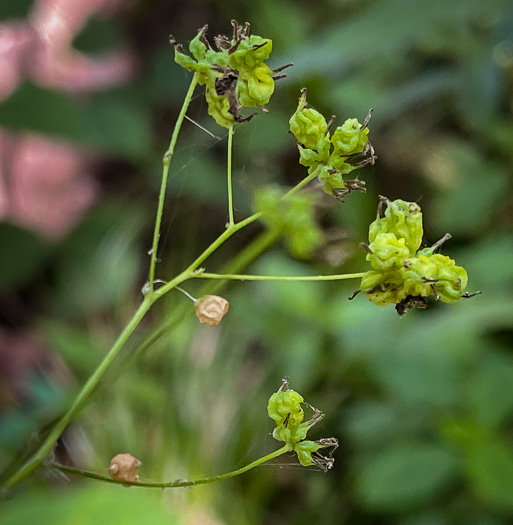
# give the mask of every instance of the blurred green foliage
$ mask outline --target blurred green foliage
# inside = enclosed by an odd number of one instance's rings
[[[146,275],[160,164],[189,76],[174,64],[169,32],[182,42],[192,39],[199,27],[209,22],[211,35],[230,32],[229,19],[253,22],[256,32],[274,40],[273,67],[292,61],[296,64],[278,84],[269,112],[236,129],[234,161],[236,217],[249,213],[256,189],[269,184],[295,185],[304,175],[287,123],[297,105],[300,87],[308,87],[309,102],[324,114],[362,119],[373,106],[370,137],[379,158],[375,166],[362,169],[368,194],[351,194],[344,205],[322,200],[318,213],[327,241],[308,261],[293,259],[280,241],[247,272],[304,275],[366,271],[365,253],[358,248],[374,216],[379,194],[421,203],[428,246],[450,231],[453,236],[443,250],[469,272],[469,290],[483,290],[483,295],[454,305],[435,304],[400,319],[392,308],[378,308],[362,297],[346,301],[359,283],[231,283],[221,292],[230,302],[230,311],[218,330],[197,325],[191,301],[174,292],[153,310],[88,406],[63,437],[56,456],[104,474],[114,453],[129,452],[142,461],[141,478],[156,480],[199,477],[233,470],[276,448],[265,405],[285,374],[308,401],[328,415],[311,436],[335,435],[342,442],[330,473],[300,469],[292,456],[281,466],[263,466],[240,478],[187,491],[148,492],[70,479],[71,489],[61,479],[40,473],[12,494],[12,500],[1,504],[2,523],[159,523],[194,523],[192,513],[203,523],[294,524],[505,525],[513,520],[513,204],[511,186],[513,151],[513,5],[508,0],[386,0],[322,0],[316,3],[283,1],[141,2],[108,21],[91,21],[75,44],[82,49],[94,52],[124,43],[137,51],[143,68],[130,86],[88,96],[70,96],[25,83],[0,106],[0,123],[15,134],[27,129],[65,139],[105,159],[101,173],[102,199],[65,240],[52,244],[7,223],[1,224],[0,315],[12,325],[10,303],[19,297],[33,305],[13,331],[36,334],[62,375],[33,369],[23,380],[23,395],[11,404],[10,392],[2,390],[0,422],[0,470],[34,441],[83,383],[136,307]],[[162,279],[177,273],[222,231],[227,217],[224,179],[226,134],[209,119],[199,91],[188,115],[216,135],[212,138],[190,123],[185,126],[171,170],[158,273]],[[215,272],[260,231],[252,227],[223,247],[206,266]],[[2,2],[0,18],[23,16],[29,2]],[[190,294],[199,293],[199,282],[185,285]],[[154,343],[141,353],[137,350],[149,336]]]

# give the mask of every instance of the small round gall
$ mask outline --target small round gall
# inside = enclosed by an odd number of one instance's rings
[[[217,326],[229,309],[229,304],[227,300],[219,296],[213,295],[208,295],[199,299],[196,303],[195,313],[201,323],[210,326]]]
[[[132,482],[136,482],[139,481],[138,470],[141,464],[141,462],[130,454],[127,453],[123,454],[119,454],[113,457],[110,462],[109,471],[110,476],[114,479]],[[122,484],[126,487],[130,487],[130,484]]]

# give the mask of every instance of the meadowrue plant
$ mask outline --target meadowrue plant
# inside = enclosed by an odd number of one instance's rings
[[[206,86],[205,94],[209,113],[219,125],[229,129],[237,122],[248,122],[255,114],[245,117],[241,116],[241,110],[245,107],[253,108],[262,107],[268,103],[274,91],[274,81],[284,76],[275,76],[276,73],[285,69],[287,65],[272,71],[265,63],[272,51],[272,41],[255,35],[249,36],[250,25],[239,26],[236,21],[232,21],[233,31],[232,40],[222,34],[213,39],[217,50],[213,50],[206,37],[208,26],[203,26],[188,47],[194,59],[187,55],[182,45],[176,43],[175,39],[171,36],[169,41],[175,46],[175,60],[182,68],[198,73],[198,84]]]
[[[365,193],[365,183],[357,178],[350,180],[343,178],[349,173],[368,164],[373,164],[377,158],[374,154],[374,150],[368,139],[369,130],[368,125],[372,111],[371,109],[362,124],[355,118],[348,119],[330,135],[329,127],[335,122],[335,116],[327,123],[323,115],[308,105],[306,101],[307,91],[303,89],[299,101],[298,108],[289,121],[290,130],[296,139],[300,155],[300,164],[309,167],[309,175],[308,180],[318,179],[324,191],[338,199],[343,200],[353,189]]]
[[[303,398],[300,394],[288,388],[289,380],[285,378],[279,390],[270,397],[268,404],[268,415],[277,425],[273,432],[273,436],[276,440],[284,442],[297,454],[300,464],[306,467],[315,465],[326,472],[333,467],[334,461],[333,457],[325,457],[317,452],[321,449],[328,448],[337,449],[338,441],[334,438],[326,438],[316,441],[306,440],[308,430],[324,418],[324,414],[315,408],[314,413],[310,420],[304,421]]]
[[[464,293],[468,282],[468,276],[464,268],[455,265],[455,261],[446,256],[433,252],[452,236],[447,234],[431,247],[420,250],[423,232],[421,208],[416,204],[400,200],[390,201],[385,197],[381,197],[376,220],[369,226],[369,244],[361,243],[368,252],[366,258],[374,269],[369,271],[363,276],[360,288],[371,302],[379,306],[394,304],[399,315],[404,315],[408,309],[415,307],[426,308],[429,295],[446,303],[454,303],[463,298],[468,298],[474,294]]]
[[[269,398],[268,413],[276,424],[273,435],[284,446],[242,468],[228,473],[192,481],[186,480],[166,482],[140,481],[138,471],[141,462],[128,453],[115,455],[107,469],[111,477],[58,464],[48,459],[58,439],[87,403],[96,387],[154,303],[172,290],[179,290],[192,300],[191,315],[195,312],[200,322],[215,330],[229,310],[228,300],[212,293],[215,281],[336,281],[361,278],[360,288],[355,293],[363,292],[371,302],[379,306],[394,304],[400,316],[413,306],[426,307],[430,296],[449,304],[476,294],[466,294],[467,273],[451,259],[435,252],[450,235],[446,236],[430,248],[421,249],[423,231],[421,210],[417,204],[381,197],[376,220],[369,227],[369,244],[364,244],[372,270],[348,274],[297,276],[248,275],[240,272],[283,234],[291,254],[301,258],[311,257],[323,241],[323,234],[315,219],[317,199],[314,192],[301,190],[316,178],[324,191],[341,201],[353,190],[365,192],[364,181],[346,176],[377,159],[369,139],[370,111],[362,123],[352,117],[330,132],[335,116],[328,121],[306,102],[306,89],[302,90],[297,109],[290,119],[290,130],[295,138],[302,165],[308,167],[308,175],[291,189],[261,188],[254,197],[256,212],[236,222],[232,192],[232,148],[235,126],[246,124],[255,114],[243,115],[244,108],[263,108],[274,92],[276,80],[285,75],[276,75],[291,64],[273,70],[265,63],[272,51],[272,41],[250,33],[249,23],[240,26],[232,20],[233,32],[231,37],[221,35],[214,38],[214,49],[206,38],[207,26],[202,27],[189,46],[189,53],[171,37],[177,63],[193,74],[167,150],[164,154],[162,178],[157,208],[147,281],[142,290],[143,299],[133,316],[64,414],[51,428],[38,448],[22,463],[16,463],[0,480],[4,489],[12,487],[38,468],[43,466],[101,481],[131,486],[166,488],[192,486],[218,481],[240,475],[265,462],[294,451],[302,467],[316,466],[326,472],[333,467],[334,460],[319,453],[320,449],[337,448],[335,437],[313,441],[307,439],[308,431],[325,416],[315,408],[310,419],[305,420],[303,396],[288,388],[288,380]],[[197,84],[204,86],[209,113],[220,126],[228,129],[227,152],[227,186],[228,222],[223,232],[181,273],[166,280],[156,277],[157,257],[167,182],[177,140]],[[220,273],[207,272],[203,265],[215,251],[240,230],[260,219],[268,230],[257,238]],[[198,279],[211,280],[210,289],[197,300],[182,288],[183,283]]]
[[[262,221],[270,228],[280,232],[285,238],[289,251],[294,255],[300,258],[309,258],[323,242],[323,234],[315,219],[315,197],[309,193],[298,193],[291,195],[288,199],[283,199],[285,193],[275,187],[265,187],[256,192],[255,203],[255,208],[263,213]]]

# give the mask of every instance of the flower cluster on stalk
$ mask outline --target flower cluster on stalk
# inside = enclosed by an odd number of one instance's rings
[[[274,81],[285,76],[276,74],[292,64],[273,70],[265,63],[272,51],[272,41],[255,35],[251,35],[249,22],[240,27],[237,22],[232,19],[233,33],[232,39],[222,34],[214,38],[214,50],[206,37],[208,26],[206,25],[199,30],[198,34],[189,44],[190,57],[181,45],[177,43],[171,35],[170,40],[175,49],[175,60],[182,68],[198,73],[198,83],[205,86],[205,93],[209,113],[221,127],[230,128],[237,122],[247,122],[255,115],[245,116],[240,114],[244,107],[256,108],[265,106],[274,92]]]
[[[344,176],[367,164],[374,164],[376,157],[372,146],[368,139],[369,130],[368,125],[371,115],[370,110],[362,125],[356,118],[348,119],[331,134],[329,129],[335,118],[327,122],[323,115],[306,103],[306,89],[302,89],[298,107],[289,122],[290,130],[296,139],[300,155],[300,164],[309,167],[308,174],[316,176],[325,192],[341,200],[353,190],[365,192],[365,182],[356,178],[352,180],[344,179]]]
[[[314,465],[327,472],[334,464],[334,458],[322,456],[318,451],[325,448],[338,448],[338,441],[334,438],[326,438],[315,441],[306,440],[308,430],[324,418],[324,414],[315,408],[314,413],[310,420],[304,421],[305,414],[302,405],[304,398],[298,393],[288,388],[288,379],[285,378],[279,390],[270,397],[268,404],[268,416],[275,421],[277,425],[273,432],[273,437],[279,441],[285,442],[297,454],[300,464],[305,467]]]
[[[376,220],[369,226],[369,244],[362,243],[367,252],[366,260],[370,262],[373,269],[367,272],[362,279],[359,291],[364,292],[369,300],[379,306],[394,304],[399,315],[404,315],[407,310],[416,306],[423,308],[427,305],[427,297],[432,296],[446,303],[456,303],[460,298],[470,297],[475,294],[464,293],[468,280],[466,269],[456,265],[455,261],[446,256],[433,252],[452,236],[447,234],[430,248],[420,249],[423,234],[422,213],[418,204],[401,200],[389,201],[386,197],[381,197]]]
[[[284,198],[284,194],[279,188],[266,186],[257,192],[255,198],[255,209],[264,213],[262,219],[270,229],[275,229],[284,235],[288,249],[297,257],[305,259],[311,257],[315,251],[323,242],[324,238],[323,233],[315,219],[315,197],[309,193],[295,193]]]

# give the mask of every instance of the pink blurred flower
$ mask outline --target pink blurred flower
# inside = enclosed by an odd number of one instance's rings
[[[84,172],[84,155],[66,144],[34,135],[27,135],[19,138],[14,150],[10,167],[10,216],[13,221],[23,226],[37,231],[51,239],[58,239],[67,233],[78,221],[84,212],[95,200],[98,188],[89,175]]]
[[[35,35],[29,26],[23,23],[16,23],[4,24],[0,25],[0,101],[8,97],[16,87],[22,79],[24,62],[31,44]]]
[[[72,48],[73,39],[82,29],[92,15],[125,7],[132,2],[123,0],[35,0],[28,20],[0,24],[0,101],[8,97],[25,77],[41,85],[67,92],[87,92],[105,89],[128,81],[135,73],[136,56],[128,50],[117,50],[98,56],[88,56]],[[18,140],[0,130],[0,219],[7,219],[38,232],[52,239],[58,239],[70,230],[97,196],[97,186],[83,167],[86,155],[66,144],[35,135],[21,135]]]
[[[122,50],[115,51],[94,58],[74,50],[71,46],[74,36],[80,32],[89,17],[97,12],[121,6],[120,0],[92,0],[77,2],[73,0],[39,0],[30,14],[30,20],[39,40],[35,55],[29,64],[30,75],[40,84],[72,92],[104,89],[128,81],[134,74],[135,58],[132,53]]]
[[[128,6],[130,2],[119,0],[37,0],[29,16],[29,20],[0,24],[0,101],[8,97],[25,76],[41,85],[71,92],[100,90],[127,82],[135,74],[136,58],[132,52],[121,49],[94,57],[83,54],[72,48],[73,39],[87,23],[88,18],[97,13]]]

